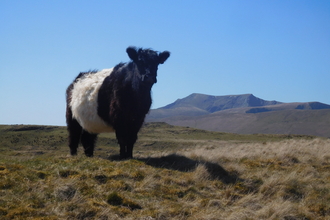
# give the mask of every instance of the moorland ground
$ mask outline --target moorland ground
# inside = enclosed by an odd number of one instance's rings
[[[206,131],[183,127],[176,127],[161,123],[151,123],[145,125],[139,134],[139,139],[134,149],[134,159],[122,161],[118,160],[119,149],[114,134],[103,134],[99,137],[94,158],[85,157],[81,146],[76,157],[69,156],[69,150],[67,146],[67,133],[64,127],[12,125],[0,125],[0,219],[238,219],[281,219],[285,220],[304,219],[330,219],[330,140],[311,136],[289,135],[241,135]]]

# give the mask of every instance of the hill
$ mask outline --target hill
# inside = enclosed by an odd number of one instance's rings
[[[186,126],[208,130],[244,134],[264,133],[265,134],[303,134],[330,137],[330,105],[325,104],[318,102],[294,103],[284,103],[276,101],[267,101],[256,97],[251,94],[226,96],[213,96],[198,94],[193,94],[185,98],[180,99],[171,104],[161,108],[151,110],[146,120],[150,122],[165,122],[173,125],[182,126]]]
[[[68,156],[69,150],[66,144],[67,133],[65,127],[14,125],[0,125],[0,219],[132,219],[299,219],[327,219],[330,214],[329,168],[330,164],[330,156],[329,152],[330,140],[308,136],[286,135],[242,135],[207,131],[183,127],[177,127],[162,123],[149,123],[142,128],[134,150],[135,159],[121,161],[117,159],[119,150],[113,134],[102,134],[98,141],[94,158],[85,157],[80,147],[76,157]]]
[[[211,113],[218,111],[235,108],[260,106],[281,104],[280,102],[274,101],[266,101],[256,97],[251,94],[239,95],[217,96],[213,96],[201,94],[194,93],[183,99],[179,99],[173,103],[159,109],[173,109],[183,107],[195,107],[208,112]]]
[[[182,99],[179,99],[175,102],[161,108],[152,110],[148,116],[148,120],[156,120],[169,117],[182,115],[187,116],[195,116],[204,115],[223,110],[230,109],[246,107],[253,107],[269,105],[273,105],[280,104],[280,102],[274,101],[267,101],[260,99],[256,97],[251,94],[239,95],[217,96],[213,96],[201,94],[194,93]]]

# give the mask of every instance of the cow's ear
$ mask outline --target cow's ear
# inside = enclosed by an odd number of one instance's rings
[[[165,51],[159,54],[159,63],[162,64],[167,60],[170,55],[170,52],[166,51]]]
[[[136,61],[138,60],[138,55],[137,51],[135,47],[128,47],[126,50],[126,51],[128,55],[131,60]]]

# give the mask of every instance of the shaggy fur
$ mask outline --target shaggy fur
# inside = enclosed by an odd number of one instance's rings
[[[105,78],[110,75],[113,69],[105,69],[97,73],[92,72],[83,74],[81,77],[77,78],[74,84],[71,96],[72,98],[70,104],[72,111],[72,117],[76,119],[81,126],[89,133],[96,133],[109,132],[114,131],[112,127],[108,125],[101,119],[97,113],[98,100],[98,96],[99,90]]]
[[[132,158],[132,154],[133,146],[137,139],[137,134],[140,129],[149,110],[152,102],[150,92],[153,84],[157,82],[157,70],[159,64],[163,64],[170,55],[168,51],[158,53],[149,49],[137,49],[133,47],[129,47],[126,51],[132,61],[127,63],[121,63],[113,68],[104,70],[97,72],[95,71],[80,73],[71,85],[67,88],[67,109],[66,116],[69,135],[69,145],[72,155],[76,155],[78,145],[80,140],[84,148],[86,156],[93,156],[94,146],[98,133],[115,131],[118,142],[120,146],[120,158]]]

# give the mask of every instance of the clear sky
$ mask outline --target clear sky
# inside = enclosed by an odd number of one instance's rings
[[[324,0],[268,0],[160,1],[152,0],[148,1],[72,0],[43,1],[0,0],[0,124],[28,124],[65,125],[65,90],[79,72],[94,69],[110,68],[119,63],[130,61],[125,51],[129,45],[150,48],[158,51],[169,50],[172,56],[158,69],[158,82],[152,89],[153,103],[152,108],[161,107],[194,93],[200,93],[212,95],[232,95],[252,93],[259,98],[284,102],[302,102],[317,101],[330,104],[330,0]]]

